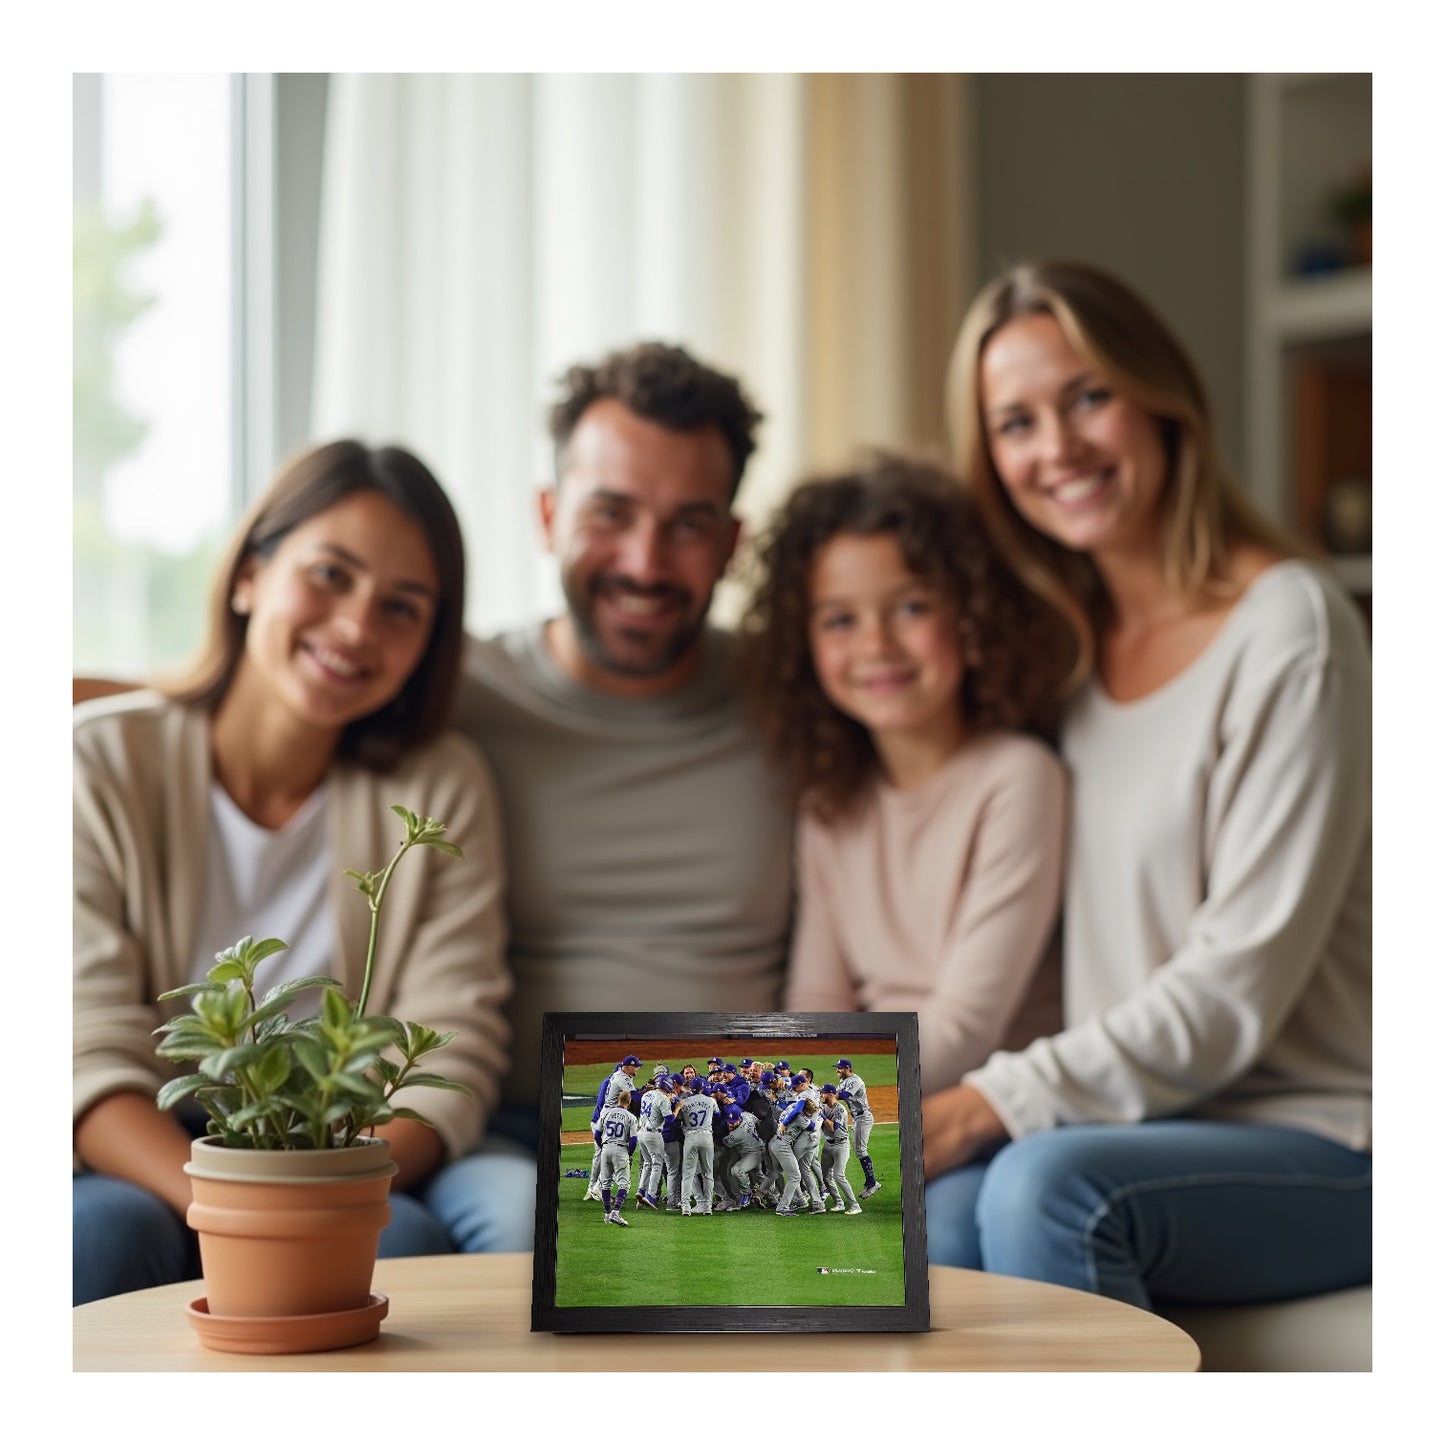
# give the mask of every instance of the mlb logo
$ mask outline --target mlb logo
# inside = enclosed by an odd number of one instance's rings
[[[826,1275],[830,1273],[829,1267],[818,1267],[817,1272],[822,1275]]]

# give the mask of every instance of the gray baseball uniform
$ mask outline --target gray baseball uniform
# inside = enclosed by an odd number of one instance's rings
[[[662,1184],[666,1159],[664,1144],[661,1131],[664,1122],[672,1112],[673,1095],[654,1086],[645,1092],[641,1101],[641,1120],[638,1136],[639,1151],[643,1157],[638,1186],[638,1193],[655,1199]]]
[[[630,1157],[627,1144],[638,1132],[638,1120],[628,1109],[615,1105],[605,1109],[599,1118],[597,1130],[601,1137],[599,1186],[620,1196],[627,1194],[630,1181]]]
[[[815,1153],[813,1138],[815,1131],[813,1119],[806,1115],[802,1107],[803,1101],[799,1099],[784,1112],[781,1143],[785,1146],[784,1150],[773,1150],[774,1156],[785,1174],[786,1184],[779,1207],[785,1209],[793,1206],[800,1191],[811,1205],[815,1196],[811,1194],[809,1177],[805,1172],[807,1158]]]
[[[849,1206],[856,1205],[856,1197],[846,1177],[846,1168],[850,1155],[849,1128],[849,1113],[844,1105],[824,1103],[819,1114],[819,1131],[822,1136],[822,1164],[824,1184],[840,1202]]]
[[[731,1157],[727,1166],[718,1176],[732,1202],[739,1203],[743,1195],[752,1193],[756,1185],[756,1177],[763,1164],[762,1140],[758,1137],[756,1117],[745,1113],[737,1125],[729,1129],[721,1141],[721,1147],[730,1151]]]
[[[714,1149],[712,1122],[718,1110],[716,1102],[709,1094],[689,1094],[677,1113],[683,1129],[682,1200],[684,1209],[688,1208],[689,1196],[698,1202],[691,1213],[711,1214],[714,1182]]]
[[[868,1104],[866,1088],[863,1080],[855,1073],[851,1073],[837,1084],[840,1100],[845,1103],[852,1119],[851,1132],[853,1152],[861,1158],[867,1154],[869,1138],[874,1120]]]
[[[615,1105],[620,1094],[624,1090],[633,1091],[634,1080],[619,1066],[608,1078],[603,1103],[603,1109]],[[590,1185],[600,1187],[600,1147],[594,1138],[594,1149],[590,1172]],[[597,1120],[593,1122],[594,1137],[597,1129]]]

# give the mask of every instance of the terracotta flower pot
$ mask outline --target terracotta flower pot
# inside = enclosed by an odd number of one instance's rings
[[[371,1280],[381,1231],[390,1219],[389,1187],[396,1170],[386,1141],[369,1139],[353,1148],[315,1151],[256,1151],[229,1149],[208,1138],[193,1141],[191,1162],[185,1167],[192,1180],[193,1199],[186,1221],[198,1234],[208,1313],[226,1319],[329,1315],[345,1311],[365,1311],[372,1305]]]

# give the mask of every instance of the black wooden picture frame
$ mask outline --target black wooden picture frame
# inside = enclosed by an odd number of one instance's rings
[[[543,1016],[541,1091],[533,1284],[532,1330],[553,1332],[721,1333],[736,1332],[915,1332],[929,1329],[917,1016],[913,1013],[550,1013]],[[648,1058],[648,1040],[716,1040],[716,1054],[727,1057],[754,1050],[760,1059],[785,1041],[799,1055],[813,1039],[825,1048],[840,1039],[893,1043],[897,1061],[898,1181],[902,1219],[903,1302],[897,1305],[821,1304],[558,1305],[558,1287],[564,1049],[569,1040],[582,1044],[615,1043],[618,1060],[631,1051]],[[643,1228],[630,1231],[642,1251]],[[780,1227],[796,1227],[801,1221],[777,1220]],[[837,1274],[869,1272],[844,1269]]]

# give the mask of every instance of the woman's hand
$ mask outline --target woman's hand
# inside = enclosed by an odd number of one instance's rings
[[[982,1094],[968,1084],[961,1084],[925,1097],[922,1104],[922,1125],[925,1180],[931,1179],[968,1163],[984,1144],[1007,1136],[1007,1131],[998,1115]]]

